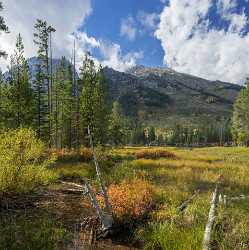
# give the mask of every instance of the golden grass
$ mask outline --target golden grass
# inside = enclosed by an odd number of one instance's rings
[[[140,147],[127,147],[123,148],[114,148],[111,152],[109,156],[120,160],[114,164],[105,165],[105,162],[100,164],[108,184],[114,184],[118,185],[123,182],[134,180],[141,180],[149,181],[153,186],[156,196],[157,205],[152,213],[150,223],[145,225],[138,233],[145,242],[145,249],[201,249],[202,237],[206,222],[210,205],[210,198],[216,182],[222,176],[223,181],[220,186],[220,193],[230,196],[234,196],[242,194],[249,195],[249,148],[231,147],[221,147],[189,149],[169,147],[154,147],[150,148]],[[249,205],[239,201],[239,202],[228,204],[227,209],[219,205],[218,209],[219,219],[216,223],[218,235],[214,234],[213,238],[216,249],[249,249],[249,224],[244,222],[248,219]],[[88,163],[74,164],[63,165],[56,168],[57,173],[66,176],[75,175],[81,177],[94,178],[94,167]],[[137,159],[133,157],[141,150],[152,151],[165,151],[174,154],[175,158],[143,159]],[[180,214],[177,211],[177,207],[184,201],[193,194],[196,190],[200,190],[200,194],[187,208],[184,213]],[[222,223],[222,219],[226,219],[226,223]],[[229,239],[228,231],[231,236]]]

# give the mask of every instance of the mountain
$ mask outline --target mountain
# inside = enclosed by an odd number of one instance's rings
[[[133,116],[138,115],[139,119],[148,124],[165,125],[176,121],[196,123],[204,119],[209,121],[223,117],[228,118],[231,116],[233,103],[235,99],[242,87],[234,84],[218,81],[211,81],[190,75],[177,72],[167,68],[152,68],[141,66],[136,66],[125,72],[119,72],[109,68],[104,68],[104,74],[110,85],[110,90],[111,96],[114,100],[118,100],[122,105],[126,115]]]
[[[115,71],[114,69],[106,67],[103,70],[105,77],[109,83],[110,95],[113,101],[118,100],[121,104],[126,115],[131,117],[140,119],[143,123],[163,127],[166,125],[174,125],[176,121],[184,123],[188,122],[195,123],[199,123],[200,121],[209,122],[222,117],[229,118],[232,112],[232,107],[235,99],[242,87],[234,84],[218,81],[211,81],[187,74],[177,72],[168,68],[153,68],[142,66],[136,66],[124,72]],[[34,78],[38,61],[37,57],[31,57],[28,61],[31,74],[31,78]],[[61,59],[53,59],[53,68],[59,65]],[[9,73],[7,72],[3,75],[8,78]],[[68,65],[71,62],[67,61]]]

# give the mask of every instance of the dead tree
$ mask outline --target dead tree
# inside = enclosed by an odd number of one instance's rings
[[[105,211],[109,214],[111,214],[111,207],[109,201],[108,196],[105,185],[102,178],[100,168],[97,159],[94,149],[93,139],[91,133],[89,125],[88,128],[88,134],[92,151],[94,164],[95,164],[96,172],[100,186],[102,195],[104,199]]]
[[[210,245],[212,229],[215,218],[215,213],[217,201],[218,191],[218,184],[216,184],[215,190],[212,195],[211,204],[211,206],[209,212],[208,221],[206,225],[204,236],[203,245],[203,250],[208,250],[210,249]]]

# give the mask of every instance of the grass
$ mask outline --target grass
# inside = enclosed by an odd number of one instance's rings
[[[154,155],[155,150],[165,150],[176,157],[164,158],[148,159],[132,157],[146,148],[127,147],[114,149],[112,152],[114,158],[118,156],[122,159],[119,163],[111,166],[111,170],[105,167],[104,171],[108,183],[121,183],[122,181],[134,179],[144,179],[150,182],[153,186],[157,195],[157,204],[148,221],[137,228],[137,235],[144,241],[145,249],[201,249],[202,239],[210,205],[210,200],[211,194],[214,189],[216,181],[223,175],[223,181],[220,188],[220,192],[229,196],[234,196],[242,194],[249,195],[249,149],[245,148],[222,148],[222,147],[191,149],[169,148],[150,148]],[[249,249],[249,226],[247,220],[249,207],[248,204],[242,201],[237,201],[229,204],[226,209],[220,205],[218,208],[218,213],[212,243],[215,249]],[[195,190],[200,190],[200,195],[187,208],[184,213],[179,214],[176,209],[181,203],[193,194]]]
[[[134,232],[134,240],[143,241],[145,249],[186,250],[201,249],[204,230],[208,215],[211,195],[215,187],[215,183],[222,176],[222,181],[219,192],[228,196],[249,195],[249,148],[220,147],[187,149],[170,147],[166,148],[156,147],[149,148],[139,147],[127,147],[123,148],[115,148],[107,152],[107,157],[102,156],[100,164],[107,185],[112,188],[113,193],[120,193],[125,196],[126,192],[124,183],[134,183],[142,181],[146,183],[149,191],[153,187],[153,205],[149,210],[149,214],[133,228]],[[228,203],[226,208],[220,203],[217,208],[217,216],[212,237],[212,243],[213,249],[228,250],[240,250],[249,249],[249,227],[248,216],[249,210],[248,199]],[[59,161],[50,169],[60,178],[77,180],[85,177],[96,187],[96,179],[95,168],[92,162]],[[140,152],[151,151],[153,156],[157,152],[167,152],[175,157],[157,157],[149,157],[137,159],[136,155]],[[177,208],[197,190],[199,190],[199,194],[182,213],[178,212]],[[122,202],[126,205],[120,209],[127,207],[136,209],[134,198],[123,200],[119,194],[116,201],[118,207]],[[139,191],[136,187],[129,191],[129,185],[126,185],[130,197],[139,197]]]

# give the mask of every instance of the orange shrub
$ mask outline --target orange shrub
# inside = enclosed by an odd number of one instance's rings
[[[114,184],[110,185],[108,189],[108,193],[113,212],[114,216],[115,216],[119,219],[137,219],[141,218],[146,215],[151,211],[153,206],[155,203],[155,194],[152,185],[148,181],[136,179],[129,182],[125,181],[120,184]],[[103,205],[103,200],[102,196],[97,196],[98,200],[100,201],[101,205]]]
[[[63,148],[65,149],[57,150],[55,151],[58,160],[67,161],[75,160],[86,161],[90,161],[92,158],[92,153],[91,149],[87,148],[81,148],[79,152],[79,156],[77,150],[71,150],[67,149]]]
[[[139,151],[135,153],[136,158],[139,159],[143,158],[147,159],[151,159],[166,158],[176,158],[175,154],[171,152],[161,149],[145,149],[143,150],[139,150]]]

